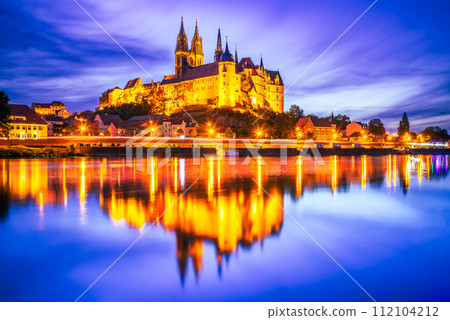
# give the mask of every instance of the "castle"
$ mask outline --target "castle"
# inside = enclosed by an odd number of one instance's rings
[[[128,81],[127,85],[123,89],[116,87],[103,93],[99,104],[99,108],[117,106],[126,103],[138,103],[156,87],[162,89],[166,98],[167,110],[175,109],[177,104],[182,106],[201,105],[239,107],[259,107],[264,108],[271,107],[274,111],[282,112],[284,108],[284,85],[279,71],[272,71],[264,68],[262,57],[258,66],[248,57],[238,60],[236,47],[234,56],[230,53],[227,38],[224,49],[222,45],[222,39],[219,27],[216,48],[214,54],[214,62],[204,64],[203,42],[199,34],[197,22],[189,50],[188,39],[185,32],[182,18],[175,49],[175,73],[164,77],[162,81],[158,83],[143,84],[140,78]]]

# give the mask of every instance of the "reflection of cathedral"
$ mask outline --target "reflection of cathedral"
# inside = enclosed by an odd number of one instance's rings
[[[176,191],[180,188],[180,181],[184,180],[183,173],[185,169],[175,160],[168,168],[172,181],[158,179],[157,171],[149,178],[150,200],[143,199],[120,197],[114,190],[111,197],[102,197],[101,203],[113,220],[125,220],[128,224],[141,229],[145,223],[152,223],[156,221],[167,230],[174,231],[177,238],[177,257],[180,276],[183,282],[186,272],[190,260],[197,275],[202,268],[203,250],[205,241],[213,244],[216,249],[218,268],[220,273],[223,258],[236,251],[239,246],[244,248],[251,247],[255,242],[262,243],[266,237],[279,234],[283,223],[283,213],[281,208],[271,199],[264,194],[252,180],[247,181],[241,185],[234,184],[234,190],[224,189],[223,175],[226,171],[223,162],[209,161],[203,164],[200,174],[202,178],[198,183],[196,191],[187,193],[178,199],[179,195]],[[273,198],[279,203],[284,203],[281,194],[276,190],[269,189]],[[167,212],[159,219],[162,212]]]

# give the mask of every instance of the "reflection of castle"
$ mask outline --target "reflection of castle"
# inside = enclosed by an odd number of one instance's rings
[[[220,271],[223,257],[237,250],[238,246],[245,247],[250,247],[256,242],[262,243],[267,236],[279,234],[283,221],[283,211],[274,201],[257,190],[258,186],[252,181],[248,181],[241,187],[234,185],[235,190],[225,192],[221,187],[223,170],[221,162],[208,162],[203,168],[201,173],[202,179],[198,183],[198,192],[188,192],[178,200],[179,194],[171,191],[165,183],[158,184],[158,178],[149,178],[151,200],[120,197],[113,192],[110,198],[102,198],[101,204],[114,220],[125,220],[128,224],[141,229],[145,223],[152,223],[156,221],[167,230],[174,231],[177,237],[177,258],[182,282],[184,279],[189,259],[191,260],[196,274],[202,269],[203,247],[205,241],[215,244],[219,271]],[[170,171],[170,175],[173,179],[170,184],[176,190],[184,177],[179,176],[185,170],[175,162]],[[272,196],[278,203],[283,204],[282,195],[276,190],[270,190]],[[163,212],[167,213],[160,217]]]
[[[297,198],[308,191],[326,188],[333,192],[347,189],[351,185],[360,185],[363,189],[369,186],[379,187],[383,185],[390,190],[398,189],[407,192],[414,178],[419,185],[424,180],[438,179],[448,175],[448,156],[400,156],[390,155],[383,157],[325,157],[325,167],[305,160],[303,165],[292,164],[283,169],[284,174],[277,176],[274,172],[276,166],[270,163],[280,159],[267,159],[268,167],[262,166],[260,162],[238,170],[230,170],[225,161],[213,161],[203,160],[200,166],[195,166],[187,159],[174,159],[166,166],[157,171],[156,160],[143,166],[151,168],[151,175],[143,175],[135,169],[126,168],[124,160],[75,159],[49,160],[40,159],[30,160],[0,160],[0,220],[8,218],[8,201],[34,202],[40,207],[39,214],[44,220],[46,204],[68,205],[69,200],[76,197],[80,207],[80,224],[85,223],[88,215],[86,200],[88,195],[98,197],[99,203],[114,223],[121,221],[139,229],[154,222],[177,235],[177,257],[180,274],[183,281],[190,259],[197,275],[202,268],[205,241],[216,246],[217,259],[220,271],[223,258],[242,247],[249,247],[256,243],[261,243],[269,236],[280,233],[283,222],[283,213],[280,207],[253,182],[252,177],[265,188],[278,203],[283,204],[283,191]],[[181,192],[190,185],[192,177],[199,177],[197,184],[177,201]]]
[[[172,97],[179,103],[183,105],[197,105],[230,106],[244,105],[258,107],[272,107],[275,111],[282,112],[284,107],[284,85],[279,71],[272,71],[264,68],[262,57],[259,65],[255,65],[251,59],[247,57],[238,61],[236,47],[234,56],[230,53],[227,40],[223,49],[222,40],[219,28],[216,49],[214,55],[214,63],[203,64],[204,55],[202,47],[203,43],[196,26],[190,49],[182,20],[176,44],[175,55],[175,74],[166,76],[159,84],[143,84],[140,78],[129,81],[123,89],[116,87],[105,92],[100,99],[100,108],[119,105],[125,103],[138,103],[142,102],[140,97],[151,96],[155,86],[159,85]],[[171,99],[167,99],[167,110],[176,107]]]

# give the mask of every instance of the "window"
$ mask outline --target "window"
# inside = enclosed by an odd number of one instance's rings
[[[31,126],[28,126],[28,130],[31,130]]]
[[[320,133],[320,129],[316,129],[316,135],[319,135]]]
[[[36,130],[36,126],[33,126],[33,130]]]
[[[24,126],[22,126],[22,130],[25,130],[27,128]]]
[[[42,126],[39,126],[39,130],[42,130]]]
[[[325,135],[325,129],[322,129],[321,131],[322,135]]]

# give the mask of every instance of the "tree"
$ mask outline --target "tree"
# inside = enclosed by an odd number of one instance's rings
[[[198,134],[197,129],[193,128],[195,129],[191,129],[189,132],[189,136],[192,137],[196,137]]]
[[[337,130],[345,130],[348,124],[350,124],[351,121],[350,118],[346,115],[339,114],[334,117],[336,125]]]
[[[234,134],[231,128],[229,127],[228,126],[225,132],[225,137],[228,138],[233,138],[234,136]]]
[[[446,141],[450,140],[450,136],[448,133],[448,131],[437,126],[430,126],[425,129],[420,133],[425,140],[436,141]]]
[[[406,112],[404,112],[401,121],[400,120],[399,125],[397,129],[398,131],[398,135],[401,136],[407,133],[409,133],[410,129],[410,126],[408,118]]]
[[[289,117],[296,123],[300,118],[304,117],[304,110],[299,107],[299,106],[294,104],[293,106],[292,104],[288,112]]]
[[[294,124],[292,119],[285,113],[280,113],[276,114],[272,121],[267,121],[267,126],[273,128],[273,136],[276,138],[281,139],[290,138],[293,134],[294,129],[293,131]]]
[[[176,132],[177,137],[178,136],[180,136],[184,135],[184,133],[183,129],[179,128]]]
[[[9,138],[10,123],[11,109],[9,106],[9,102],[10,100],[6,93],[4,91],[0,91],[0,136],[5,136]]]
[[[381,120],[379,119],[373,119],[369,121],[369,133],[378,136],[383,136],[385,133],[385,129],[383,124]]]

